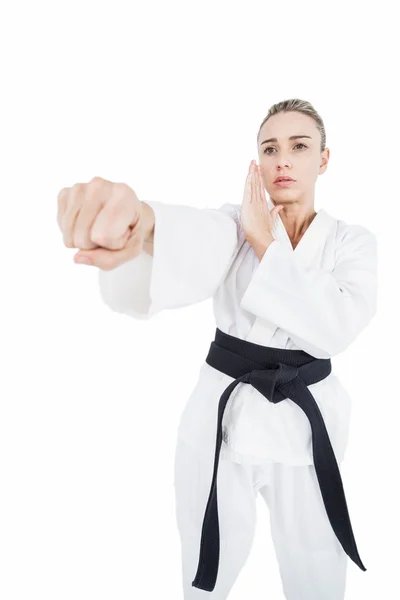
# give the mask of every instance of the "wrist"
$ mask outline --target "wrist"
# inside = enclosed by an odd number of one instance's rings
[[[144,239],[145,243],[153,242],[154,235],[155,219],[154,211],[150,205],[142,201],[141,200],[142,206],[142,211],[141,218],[143,223]]]
[[[260,262],[266,251],[270,245],[275,239],[272,235],[268,235],[260,239],[256,240],[252,242],[252,246],[255,253],[257,257],[260,260]]]

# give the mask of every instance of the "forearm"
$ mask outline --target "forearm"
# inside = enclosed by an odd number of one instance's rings
[[[145,237],[143,246],[143,250],[149,255],[153,256],[154,229],[155,227],[155,217],[154,212],[151,206],[146,203],[142,201],[142,208],[143,210],[142,217],[144,225]]]
[[[203,209],[175,204],[169,204],[150,200],[147,207],[145,202],[140,206],[141,236],[146,239],[146,247],[138,255],[122,264],[118,269],[107,271],[99,270],[101,288],[104,300],[114,311],[127,314],[137,318],[150,319],[154,314],[166,309],[175,309],[204,301],[208,298],[212,298],[228,272],[238,250],[238,231],[237,210],[235,206],[227,203],[216,209]]]
[[[267,235],[262,239],[261,239],[254,241],[250,241],[251,244],[256,255],[260,262],[269,246],[275,239],[272,235]]]

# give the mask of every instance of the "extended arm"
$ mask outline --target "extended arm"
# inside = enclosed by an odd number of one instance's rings
[[[105,303],[115,311],[127,314],[136,318],[147,319],[161,310],[181,307],[200,302],[212,296],[223,280],[235,258],[238,247],[238,228],[237,213],[234,205],[224,204],[218,209],[202,209],[181,205],[152,202],[146,203],[145,210],[146,227],[148,232],[146,248],[135,258],[110,271],[99,270],[99,283],[102,297]]]

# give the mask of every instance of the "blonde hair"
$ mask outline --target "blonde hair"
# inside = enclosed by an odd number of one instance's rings
[[[321,117],[310,102],[299,99],[288,99],[275,104],[271,106],[266,117],[261,124],[257,136],[257,145],[258,143],[261,129],[265,122],[271,117],[281,112],[297,111],[313,118],[321,135],[321,152],[326,148],[326,135],[324,123]]]

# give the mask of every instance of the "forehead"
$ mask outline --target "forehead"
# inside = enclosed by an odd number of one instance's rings
[[[302,113],[293,111],[291,112],[282,112],[270,117],[262,127],[259,136],[259,143],[268,138],[277,138],[278,142],[286,142],[289,137],[293,135],[300,135],[302,134],[311,136],[313,140],[317,139],[319,133],[313,118]]]

